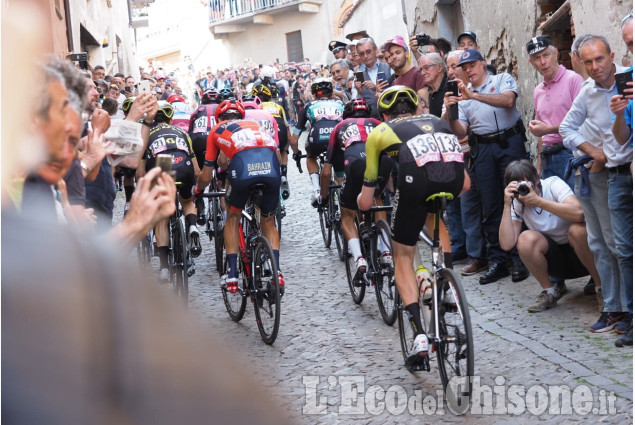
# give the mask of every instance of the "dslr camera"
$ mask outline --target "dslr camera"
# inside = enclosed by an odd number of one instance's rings
[[[423,32],[415,35],[417,42],[418,46],[426,46],[431,44],[431,37]]]
[[[528,181],[521,181],[519,182],[518,183],[518,189],[516,193],[516,197],[520,196],[524,196],[528,194],[530,191],[530,187],[534,187],[532,183]]]

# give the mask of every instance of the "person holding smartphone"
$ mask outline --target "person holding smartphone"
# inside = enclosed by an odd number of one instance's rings
[[[417,68],[410,61],[410,51],[407,46],[405,39],[399,35],[395,35],[384,43],[383,47],[384,55],[390,68],[394,71],[395,80],[391,83],[390,78],[383,73],[378,74],[378,85],[377,92],[381,93],[391,85],[404,85],[414,90],[420,98],[427,102],[428,96],[428,89],[421,74]]]
[[[375,42],[371,37],[360,39],[357,45],[357,53],[359,54],[362,64],[358,67],[355,82],[355,89],[366,101],[370,105],[373,117],[380,118],[377,109],[377,98],[376,93],[377,77],[379,72],[383,72],[387,76],[392,75],[392,71],[389,65],[378,60],[377,55],[378,48]],[[363,79],[361,77],[360,73],[362,73]]]
[[[621,83],[616,73],[618,95],[612,97],[610,103],[611,112],[616,115],[612,126],[612,132],[619,144],[623,145],[629,142],[632,147],[633,124],[632,126],[633,116],[633,68],[631,67],[622,74],[626,83]],[[628,49],[633,53],[633,17],[631,13],[622,20],[622,37]],[[632,173],[632,165],[631,167],[631,175]]]

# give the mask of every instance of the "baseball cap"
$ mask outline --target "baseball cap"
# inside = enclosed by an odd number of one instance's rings
[[[476,44],[477,42],[477,37],[475,33],[471,31],[464,31],[459,35],[457,39],[457,43],[459,43],[461,38],[462,38],[465,36],[472,38],[472,39]]]
[[[353,32],[346,35],[346,39],[352,41],[356,38],[367,38],[370,36],[369,35],[366,30],[360,30]]]
[[[481,54],[478,50],[474,49],[468,49],[463,52],[460,57],[460,60],[458,65],[463,65],[461,64],[477,61],[482,61],[484,60]]]
[[[530,56],[541,51],[545,49],[549,46],[554,44],[551,38],[547,35],[543,35],[532,38],[528,43],[527,41],[526,45],[527,51]]]
[[[347,44],[343,42],[335,40],[334,40],[329,43],[328,47],[331,52],[335,52],[337,50],[341,49],[345,49],[347,46]]]
[[[399,35],[395,35],[384,43],[382,50],[388,50],[391,45],[395,45],[399,46],[403,48],[408,52],[408,46],[403,37]]]

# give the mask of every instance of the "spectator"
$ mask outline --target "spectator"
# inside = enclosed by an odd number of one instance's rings
[[[361,38],[357,45],[357,51],[360,56],[362,63],[357,70],[357,72],[363,72],[364,76],[364,82],[355,81],[355,87],[359,96],[364,98],[371,108],[373,117],[379,117],[377,109],[377,101],[376,92],[377,76],[379,72],[384,73],[387,77],[392,75],[392,70],[388,64],[377,61],[377,46],[372,38]]]
[[[352,85],[352,79],[350,79],[351,73],[348,67],[348,62],[344,59],[337,59],[330,65],[330,70],[334,83],[334,95],[346,102],[354,97],[351,91]]]
[[[392,83],[394,85],[403,85],[412,89],[417,92],[418,96],[428,105],[428,89],[423,78],[418,69],[411,64],[409,56],[409,50],[402,36],[397,35],[387,40],[383,47],[383,49],[387,56],[387,62],[393,71],[396,77]],[[381,91],[390,85],[389,79],[379,85],[378,92]]]
[[[571,149],[575,148],[587,155],[578,159],[580,175],[576,175],[576,190],[583,201],[590,247],[595,257],[596,267],[599,273],[604,304],[604,310],[597,322],[590,327],[590,332],[605,332],[616,328],[619,334],[628,332],[632,319],[632,179],[629,166],[632,161],[632,146],[618,144],[611,131],[611,114],[607,97],[616,94],[614,74],[618,68],[613,63],[614,54],[605,38],[597,35],[586,34],[579,37],[577,52],[591,78],[583,86],[560,126],[560,132],[566,146]],[[583,163],[591,163],[588,173]]]
[[[563,279],[578,278],[590,274],[595,280],[599,280],[593,257],[588,245],[586,229],[582,207],[567,184],[557,176],[540,179],[536,168],[526,160],[510,162],[505,171],[504,206],[499,235],[501,248],[509,251],[516,246],[521,258],[543,289],[535,303],[528,308],[528,312],[538,312],[554,307],[559,299],[567,290]],[[552,284],[551,276],[556,278],[556,283]],[[528,228],[523,231],[523,224]]]
[[[105,69],[102,65],[97,65],[93,68],[92,75],[92,79],[94,80],[105,79],[106,76]]]
[[[535,119],[530,121],[528,127],[530,132],[538,138],[538,172],[545,178],[557,176],[564,180],[573,190],[575,182],[573,176],[567,179],[564,178],[566,168],[573,155],[570,150],[563,146],[562,138],[558,132],[560,123],[570,108],[581,87],[583,80],[578,74],[558,64],[558,51],[549,36],[543,35],[531,39],[526,45],[529,56],[529,61],[543,77],[543,82],[539,83],[534,90],[534,99]]]
[[[471,49],[480,50],[480,47],[477,42],[477,37],[475,33],[471,31],[465,31],[459,35],[457,39],[458,49],[462,50],[466,50]]]
[[[343,42],[335,40],[334,40],[329,43],[328,47],[329,49],[333,54],[336,60],[339,59],[345,59],[347,55],[347,44]]]
[[[444,96],[447,90],[446,86],[448,81],[446,64],[439,53],[434,52],[432,53],[426,53],[421,56],[419,60],[419,71],[423,79],[424,84],[430,88],[429,103],[430,113],[440,118],[442,114]]]
[[[632,147],[632,134],[633,136],[632,126],[633,116],[632,81],[629,88],[625,90],[626,96],[617,95],[612,97],[610,103],[611,110],[615,116],[613,120],[612,131],[615,138],[622,145],[630,141]],[[622,20],[622,37],[632,55],[633,49],[633,17],[631,13]],[[633,68],[631,67],[624,72],[633,72]],[[631,175],[632,173],[632,165],[631,167]]]
[[[486,235],[488,250],[487,255],[491,265],[488,270],[479,280],[479,284],[488,284],[510,275],[506,265],[508,254],[502,250],[499,244],[499,229],[503,206],[504,170],[511,161],[524,158],[526,154],[524,143],[526,139],[524,126],[516,105],[517,90],[516,82],[511,75],[505,73],[492,76],[486,73],[483,57],[478,50],[469,49],[462,54],[459,64],[470,80],[471,87],[466,86],[463,81],[456,79],[461,97],[456,97],[447,92],[445,98],[446,110],[458,103],[459,119],[448,118],[453,131],[460,140],[469,133],[471,150],[474,161],[473,168],[477,186],[480,190],[483,209],[483,228]],[[529,273],[518,257],[516,252],[512,252],[512,281],[516,282],[526,279]]]

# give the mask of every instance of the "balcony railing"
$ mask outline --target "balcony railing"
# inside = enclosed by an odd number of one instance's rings
[[[210,23],[217,23],[248,15],[252,15],[258,13],[287,4],[294,3],[298,3],[298,0],[208,0],[210,12]]]

